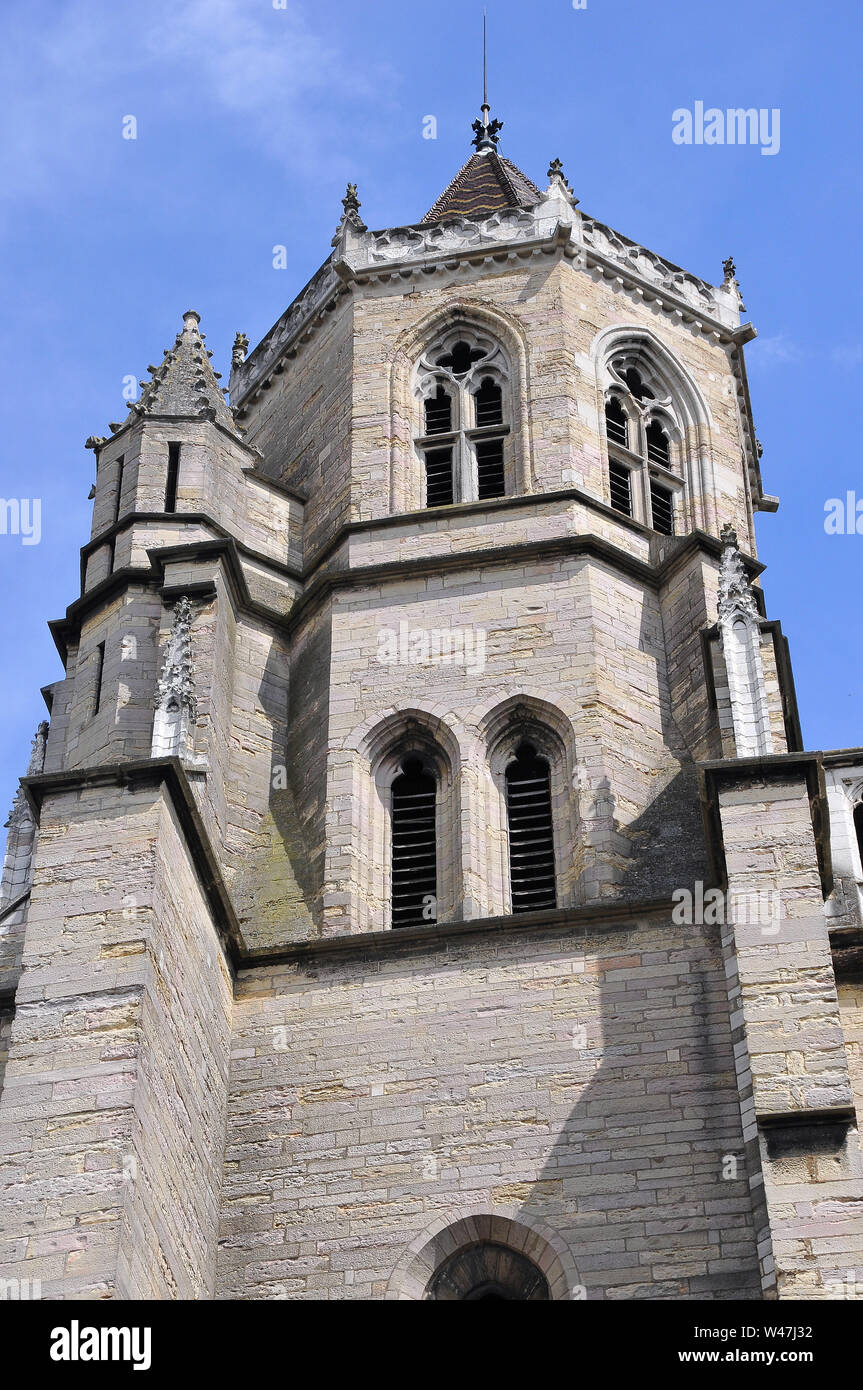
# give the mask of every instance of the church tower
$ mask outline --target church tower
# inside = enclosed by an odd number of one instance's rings
[[[326,262],[254,350],[237,334],[227,402],[193,311],[124,420],[88,442],[96,457],[92,536],[82,551],[81,593],[51,629],[64,665],[11,818],[0,910],[0,1277],[60,1299],[757,1299],[862,1296],[863,1180],[856,1107],[862,1101],[863,751],[803,751],[787,644],[762,595],[753,516],[779,504],[763,490],[743,352],[752,337],[731,260],[714,286],[586,215],[556,158],[537,184],[505,157],[486,101],[470,158],[421,221],[370,231],[352,184]]]

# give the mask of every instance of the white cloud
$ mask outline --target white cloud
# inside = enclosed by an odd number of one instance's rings
[[[182,119],[184,112],[206,111],[233,120],[232,133],[286,165],[306,172],[337,146],[347,111],[365,126],[386,126],[388,100],[399,78],[382,63],[372,70],[357,71],[352,52],[345,52],[336,37],[314,26],[297,0],[283,10],[258,0],[150,0],[146,5],[109,0],[68,0],[60,5],[8,7],[2,21],[0,72],[5,94],[0,124],[4,192],[7,198],[57,198],[57,179],[110,178],[111,153],[105,150],[106,135],[114,128],[117,134],[116,157],[121,159],[120,124],[123,115],[136,114],[143,132],[148,114]],[[207,159],[218,155],[219,133],[216,127]]]
[[[760,366],[795,363],[802,360],[803,353],[799,345],[782,333],[769,337],[757,338],[748,351],[746,359]]]

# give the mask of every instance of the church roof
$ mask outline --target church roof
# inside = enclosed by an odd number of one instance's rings
[[[457,216],[479,217],[509,209],[533,207],[542,201],[542,194],[529,178],[515,165],[492,149],[485,149],[473,154],[422,220],[426,224]]]
[[[205,337],[199,330],[200,316],[194,311],[188,311],[184,316],[182,331],[177,334],[174,346],[166,351],[161,365],[148,367],[152,380],[142,383],[140,399],[130,407],[139,415],[195,416],[214,419],[230,428],[234,429],[234,420],[210,361],[210,355],[205,346]]]

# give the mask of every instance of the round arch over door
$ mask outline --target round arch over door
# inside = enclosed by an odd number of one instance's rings
[[[584,1296],[577,1270],[566,1243],[543,1223],[532,1221],[531,1226],[518,1219],[520,1214],[492,1214],[486,1211],[440,1217],[415,1238],[399,1261],[389,1281],[386,1299],[407,1300],[453,1300],[476,1301],[488,1298],[526,1301],[567,1300]]]
[[[548,1301],[550,1297],[548,1282],[541,1270],[522,1253],[499,1243],[486,1241],[464,1246],[444,1261],[433,1275],[426,1292],[425,1299],[437,1301]]]

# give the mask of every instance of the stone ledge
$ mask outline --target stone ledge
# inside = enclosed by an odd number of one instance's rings
[[[550,930],[575,933],[594,931],[631,930],[639,918],[663,916],[669,924],[674,904],[670,899],[663,898],[638,902],[608,901],[587,907],[536,912],[489,918],[479,918],[419,927],[335,935],[258,950],[244,950],[240,962],[243,969],[284,964],[327,955],[358,952],[366,956],[413,947],[423,949],[470,936]]]

